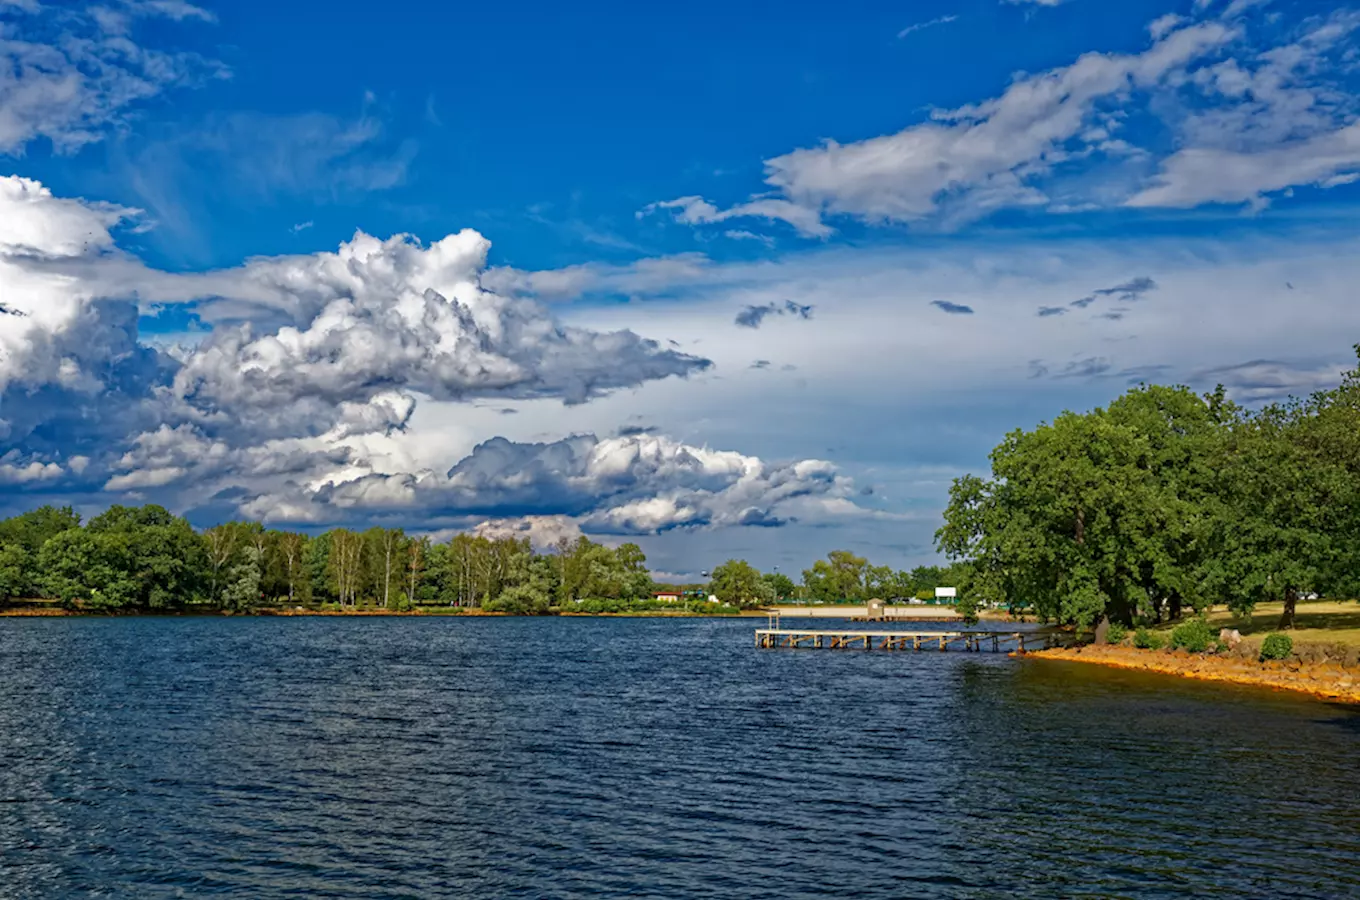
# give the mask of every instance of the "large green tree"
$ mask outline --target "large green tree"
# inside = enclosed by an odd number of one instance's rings
[[[774,598],[773,588],[763,580],[760,572],[746,561],[733,559],[716,567],[711,574],[710,592],[726,604],[742,607],[752,607],[770,603]]]
[[[95,608],[160,610],[181,607],[203,600],[209,569],[207,548],[203,539],[184,519],[177,517],[158,505],[138,507],[115,506],[91,520],[85,528],[64,530],[46,541],[39,554],[39,564],[50,594],[70,603],[82,599]]]

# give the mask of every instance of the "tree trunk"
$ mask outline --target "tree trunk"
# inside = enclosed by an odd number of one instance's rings
[[[1173,621],[1180,618],[1182,610],[1182,599],[1178,594],[1174,594],[1169,598],[1170,612],[1170,617]]]
[[[1295,615],[1298,596],[1296,590],[1291,587],[1285,590],[1284,606],[1282,616],[1277,627],[1278,630],[1292,630],[1295,626]]]
[[[1077,544],[1084,544],[1084,532],[1085,530],[1084,509],[1078,508],[1075,519],[1075,539]]]

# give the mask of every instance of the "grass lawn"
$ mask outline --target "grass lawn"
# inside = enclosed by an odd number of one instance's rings
[[[1290,633],[1295,641],[1306,643],[1344,643],[1350,645],[1360,645],[1360,602],[1322,600],[1297,603],[1295,627]],[[1283,610],[1283,602],[1260,604],[1250,617],[1238,618],[1225,607],[1215,607],[1208,616],[1208,620],[1214,628],[1236,628],[1243,636],[1258,639],[1276,630]],[[1172,626],[1167,625],[1154,630],[1170,633]]]

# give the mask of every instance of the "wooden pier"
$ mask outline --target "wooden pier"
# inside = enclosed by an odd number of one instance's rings
[[[771,627],[755,631],[756,647],[767,649],[844,649],[916,651],[931,650],[942,652],[950,650],[972,652],[1018,652],[1064,645],[1070,639],[1066,632],[1046,631],[982,630],[974,631],[876,631],[857,629],[817,630]]]

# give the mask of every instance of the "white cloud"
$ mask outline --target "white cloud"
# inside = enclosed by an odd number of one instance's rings
[[[820,147],[800,150],[767,161],[767,182],[800,207],[876,221],[913,221],[949,212],[970,218],[997,207],[1045,203],[1046,196],[1030,182],[1064,161],[1069,144],[1090,127],[1101,102],[1160,85],[1168,75],[1222,46],[1233,34],[1218,23],[1203,23],[1171,32],[1139,55],[1087,53],[1070,66],[1017,79],[999,98],[959,109],[934,113],[932,120],[891,135],[844,145],[831,141]]]
[[[1152,185],[1128,199],[1128,206],[1189,208],[1208,203],[1263,203],[1265,195],[1297,185],[1332,187],[1353,182],[1360,172],[1360,122],[1338,130],[1293,143],[1251,152],[1206,148],[1191,148],[1179,151],[1164,162]]]
[[[489,290],[504,294],[531,296],[544,301],[571,300],[590,293],[635,294],[651,294],[659,290],[702,279],[710,266],[710,260],[701,253],[684,253],[670,256],[647,258],[624,264],[587,263],[551,270],[529,271],[505,267],[491,267],[481,277],[481,285]]]
[[[753,241],[764,244],[768,248],[773,248],[775,244],[775,240],[771,236],[758,234],[745,230],[735,229],[722,232],[724,236],[732,240],[747,241]]]
[[[1085,53],[1072,64],[1033,74],[1022,73],[997,97],[951,110],[934,110],[928,119],[893,133],[847,143],[831,140],[776,156],[765,162],[765,192],[725,209],[696,194],[648,206],[643,213],[669,208],[682,223],[701,225],[759,216],[791,223],[804,236],[826,236],[835,217],[851,217],[870,224],[917,223],[938,228],[957,227],[1001,209],[1031,207],[1061,214],[1123,206],[1191,207],[1207,203],[1265,203],[1270,194],[1301,185],[1337,186],[1348,183],[1360,161],[1350,130],[1360,116],[1360,102],[1351,83],[1360,13],[1341,9],[1282,28],[1277,17],[1244,16],[1260,3],[1235,0],[1218,17],[1196,21],[1171,12],[1148,23],[1151,45],[1138,53]]]
[[[254,259],[237,268],[191,276],[154,271],[118,249],[112,231],[131,211],[56,197],[36,182],[13,177],[0,180],[0,453],[24,453],[21,472],[44,472],[75,455],[95,457],[80,479],[113,492],[173,487],[187,495],[238,484],[362,466],[384,437],[405,428],[419,396],[456,402],[482,397],[548,397],[574,404],[651,379],[702,371],[707,361],[667,349],[626,330],[604,333],[561,324],[534,301],[491,293],[479,285],[490,243],[469,229],[427,245],[405,235],[383,241],[361,233],[334,252]],[[140,342],[137,304],[185,303],[215,327],[195,346],[161,350]]]
[[[1172,13],[1168,13],[1150,22],[1148,26],[1149,34],[1154,41],[1162,39],[1167,34],[1179,27],[1187,21],[1185,17]]]
[[[58,152],[70,152],[99,139],[106,128],[121,121],[131,108],[170,87],[227,75],[226,67],[191,53],[171,53],[148,49],[133,42],[129,35],[134,16],[212,19],[205,11],[179,0],[143,0],[116,8],[97,6],[81,12],[33,3],[9,4],[27,13],[24,34],[0,21],[0,153],[18,154],[34,139],[46,138]]]
[[[805,236],[825,236],[831,232],[823,217],[845,215],[873,223],[937,220],[954,225],[1005,207],[1045,205],[1050,199],[1038,183],[1070,161],[1100,154],[1115,158],[1128,157],[1134,149],[1110,136],[1120,122],[1107,108],[1135,94],[1171,89],[1191,65],[1221,50],[1236,34],[1230,27],[1215,21],[1174,28],[1163,22],[1152,46],[1138,54],[1086,53],[1070,66],[1018,77],[998,98],[953,110],[936,110],[927,121],[893,134],[845,144],[830,139],[819,147],[799,149],[766,161],[766,183],[777,191],[777,196],[759,196],[725,210],[696,195],[651,205],[642,212],[674,208],[678,221],[698,225],[755,216],[789,221]]]
[[[675,210],[675,219],[681,223],[694,225],[718,223],[737,218],[762,218],[774,221],[782,221],[794,227],[801,236],[813,238],[827,238],[835,231],[820,220],[820,214],[814,209],[783,199],[764,197],[758,197],[722,211],[700,196],[688,196],[669,201],[657,202],[644,207],[638,215],[645,215],[661,210]]]
[[[364,472],[304,486],[294,485],[277,496],[262,494],[245,505],[244,512],[269,519],[278,515],[270,511],[283,508],[312,522],[397,513],[449,518],[485,515],[508,509],[519,510],[520,516],[496,519],[480,527],[557,533],[577,528],[596,534],[653,534],[680,527],[710,528],[783,525],[790,511],[816,512],[811,502],[846,501],[826,508],[837,515],[864,513],[848,501],[854,486],[829,463],[812,459],[775,465],[752,456],[685,444],[667,436],[644,434],[601,439],[587,434],[548,443],[518,443],[499,438],[482,443],[443,476],[431,471],[391,473]]]
[[[919,31],[944,24],[948,24],[957,21],[959,17],[956,15],[945,15],[926,21],[916,23],[909,25],[902,29],[897,33],[897,38],[901,39]]]
[[[1353,122],[1360,108],[1354,96],[1327,74],[1344,69],[1351,49],[1347,40],[1360,26],[1360,14],[1343,10],[1309,25],[1297,39],[1249,57],[1229,59],[1200,69],[1187,80],[1187,86],[1199,100],[1189,104],[1180,117],[1181,148],[1163,160],[1149,184],[1128,199],[1127,205],[1188,208],[1207,203],[1247,203],[1258,207],[1267,203],[1267,195],[1298,185],[1338,186],[1360,165],[1360,133]]]

